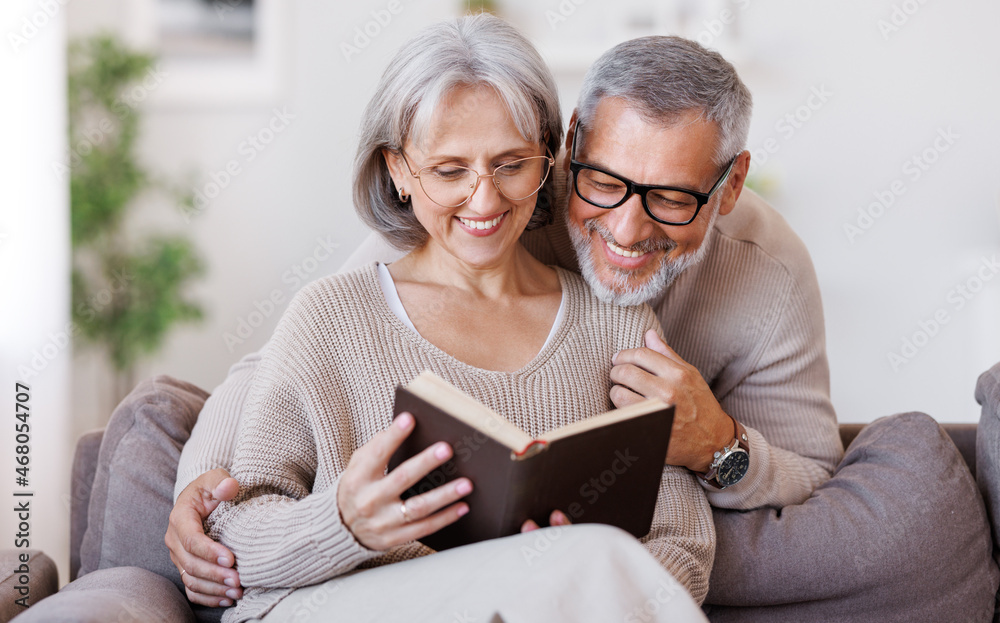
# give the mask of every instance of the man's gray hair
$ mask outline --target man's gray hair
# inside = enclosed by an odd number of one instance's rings
[[[747,141],[752,105],[752,96],[730,63],[719,54],[689,40],[673,36],[649,36],[626,41],[606,52],[594,63],[585,76],[577,109],[578,122],[588,128],[601,98],[609,97],[621,98],[652,123],[671,125],[682,115],[692,110],[699,111],[703,119],[717,123],[720,139],[713,158],[716,165],[722,167],[744,149]]]
[[[562,123],[556,87],[551,72],[537,51],[527,39],[505,21],[487,13],[437,23],[424,29],[403,45],[390,62],[363,114],[354,171],[353,192],[355,207],[360,218],[400,250],[412,250],[426,242],[427,233],[417,220],[409,206],[400,201],[382,154],[383,149],[399,151],[409,139],[419,145],[439,103],[458,87],[487,86],[493,89],[507,108],[521,136],[531,142],[545,142],[554,155],[562,141]],[[527,228],[536,227],[551,221],[555,175],[550,174],[544,188],[538,194],[535,212]],[[453,111],[457,114],[475,115],[476,109]]]

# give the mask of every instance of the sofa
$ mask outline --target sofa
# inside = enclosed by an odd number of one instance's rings
[[[979,377],[975,396],[983,408],[980,423],[940,425],[920,412],[892,415],[865,426],[846,424],[839,428],[847,453],[832,478],[801,506],[740,512],[715,510],[718,545],[705,611],[712,622],[769,621],[1000,621],[998,523],[1000,519],[1000,467],[996,463],[1000,441],[1000,363]],[[105,429],[82,435],[77,444],[72,473],[70,583],[58,590],[54,563],[41,551],[0,550],[0,623],[130,621],[219,621],[223,610],[190,605],[163,541],[170,509],[177,459],[208,394],[194,385],[164,375],[142,382],[116,409]],[[16,606],[20,580],[16,571],[20,554],[29,555],[31,607]],[[910,509],[905,515],[893,512],[897,507]]]

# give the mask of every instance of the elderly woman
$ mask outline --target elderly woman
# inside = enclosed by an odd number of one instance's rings
[[[390,64],[364,114],[353,194],[360,218],[408,254],[390,265],[375,264],[310,283],[294,297],[266,348],[246,403],[232,470],[241,490],[234,501],[222,503],[208,519],[210,534],[234,552],[246,594],[223,620],[297,620],[317,603],[343,621],[380,620],[486,620],[498,612],[505,620],[659,620],[667,613],[701,617],[688,592],[703,600],[714,551],[714,531],[705,496],[689,471],[665,467],[651,531],[639,541],[617,529],[591,526],[557,527],[437,553],[416,542],[469,512],[463,499],[476,484],[460,478],[402,503],[401,494],[452,456],[452,448],[439,442],[386,474],[388,459],[415,425],[409,413],[392,419],[394,389],[427,368],[496,410],[531,436],[608,409],[611,359],[619,350],[639,347],[645,330],[660,328],[648,306],[622,307],[600,302],[577,275],[539,263],[518,243],[523,230],[549,219],[553,157],[563,134],[552,76],[532,46],[501,19],[483,14],[431,27],[403,46]],[[184,453],[208,451],[211,444],[191,443]],[[550,522],[569,524],[557,510]]]

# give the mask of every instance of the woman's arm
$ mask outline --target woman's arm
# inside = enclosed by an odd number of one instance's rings
[[[704,493],[693,474],[685,468],[665,466],[650,532],[639,540],[656,559],[687,589],[698,604],[702,603],[707,595],[709,578],[714,560],[716,541],[711,508]]]
[[[185,444],[178,465],[174,495],[175,505],[171,512],[164,541],[170,551],[171,558],[181,575],[187,597],[193,603],[211,607],[232,605],[233,601],[242,597],[239,574],[236,569],[233,553],[204,534],[203,522],[222,500],[232,500],[238,490],[238,483],[229,476],[239,432],[241,416],[254,373],[260,361],[260,351],[246,355],[230,368],[227,378],[214,390],[205,403],[189,438]]]
[[[296,381],[290,378],[281,356],[292,340],[280,328],[266,349],[249,394],[231,474],[240,482],[240,492],[234,500],[220,504],[206,522],[210,536],[231,549],[239,562],[240,578],[244,586],[292,587],[316,583],[349,570],[379,553],[362,546],[342,523],[337,501],[338,479],[327,489],[312,491],[319,463],[310,418],[303,393]]]
[[[239,432],[241,416],[254,373],[261,359],[261,351],[246,355],[231,367],[225,380],[212,393],[206,401],[188,440],[184,445],[178,465],[174,496],[175,502],[182,491],[193,481],[204,473],[214,469],[230,470]]]

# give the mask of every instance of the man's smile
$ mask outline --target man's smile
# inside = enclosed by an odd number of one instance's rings
[[[612,267],[626,271],[634,271],[644,267],[652,261],[655,255],[654,250],[631,250],[624,248],[609,240],[603,239],[601,243],[606,260]]]

